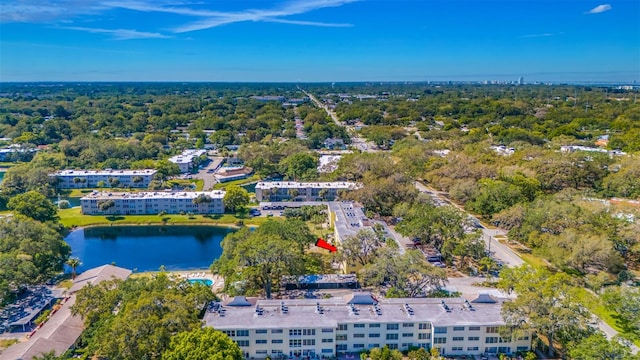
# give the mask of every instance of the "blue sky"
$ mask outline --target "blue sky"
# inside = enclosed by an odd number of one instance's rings
[[[640,81],[640,0],[610,0],[606,2],[583,0],[320,0],[257,1],[235,0],[2,0],[0,7],[0,81],[265,81],[320,82],[341,81],[514,80],[522,75],[528,81]]]

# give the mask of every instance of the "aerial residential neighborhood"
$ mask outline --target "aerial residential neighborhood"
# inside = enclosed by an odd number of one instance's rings
[[[260,0],[230,1],[139,0],[131,1],[3,0],[0,9],[0,360],[639,360],[640,354],[640,1],[608,2],[528,0],[522,1]]]

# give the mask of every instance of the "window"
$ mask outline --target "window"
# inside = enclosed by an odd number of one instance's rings
[[[360,349],[364,348],[364,344],[354,344],[353,347],[355,349]]]
[[[510,343],[512,339],[511,339],[510,335],[509,337],[505,338],[500,337],[499,340],[500,343]]]
[[[479,341],[479,337],[475,336],[473,337],[468,337],[468,341]]]
[[[271,353],[274,354],[282,354],[282,350],[272,350]]]
[[[497,353],[497,347],[485,347],[485,352],[488,353]]]
[[[517,348],[517,352],[522,352],[530,350],[528,346],[518,346]]]
[[[425,333],[419,333],[418,338],[419,339],[423,340],[425,339],[429,339],[431,338],[431,334]]]
[[[333,353],[333,349],[322,349],[321,352],[325,354],[328,354]]]
[[[401,347],[404,349],[406,349],[412,347],[413,344],[411,343],[403,343]]]
[[[332,338],[324,338],[326,339],[322,339],[322,343],[333,343],[334,339]]]
[[[447,332],[447,328],[445,327],[434,327],[434,333],[437,334],[446,334]]]
[[[378,338],[380,337],[380,333],[369,333],[368,337],[371,338]]]
[[[336,340],[339,341],[346,341],[347,339],[347,335],[336,335]]]
[[[289,332],[289,336],[301,336],[302,334],[302,330],[300,329],[290,329]]]
[[[380,346],[380,344],[370,344],[369,347],[372,348],[379,348]]]
[[[365,336],[365,334],[361,333],[356,333],[358,334],[354,334],[353,337],[356,338],[364,338]]]
[[[463,347],[452,347],[452,351],[463,351]]]
[[[347,349],[347,344],[338,344],[336,347],[337,351],[346,351]]]
[[[338,330],[345,331],[347,330],[347,324],[339,324],[338,326]]]
[[[452,341],[464,341],[464,337],[454,337],[453,336]]]
[[[315,339],[304,339],[303,341],[303,345],[306,346],[311,346],[315,345]]]
[[[465,329],[465,327],[463,326],[455,326],[457,327],[453,327],[453,331],[464,331]]]
[[[282,334],[283,332],[283,330],[281,329],[275,329],[271,330],[271,333],[274,334]]]
[[[402,337],[413,337],[413,333],[404,333],[403,332]]]
[[[249,341],[247,340],[239,340],[241,341],[237,341],[238,346],[243,347],[248,347],[249,345]]]
[[[469,331],[479,331],[480,329],[480,327],[478,326],[470,326],[469,329]]]
[[[389,340],[397,340],[398,338],[398,334],[386,334],[386,339]]]
[[[265,354],[265,355],[267,354],[267,350],[258,350],[257,349],[256,354]]]
[[[271,342],[273,344],[282,344],[283,342],[283,340],[281,339],[272,339]]]
[[[303,335],[307,336],[311,336],[315,335],[315,329],[303,329]]]
[[[498,333],[498,327],[496,326],[491,326],[486,328],[486,333]]]
[[[224,333],[230,337],[235,337],[235,330],[227,330],[222,332]]]
[[[333,333],[334,330],[331,328],[323,328],[322,331],[322,333]]]
[[[436,344],[446,344],[446,337],[434,337],[433,341],[435,345]]]
[[[365,324],[354,324],[354,328],[364,328],[365,326]]]
[[[412,328],[414,327],[414,323],[403,323],[402,326],[404,328]]]
[[[289,342],[289,347],[294,347],[292,348],[301,347],[302,345],[302,340],[300,339],[290,339]]]
[[[254,333],[259,334],[266,334],[267,332],[267,330],[265,329],[259,329],[254,331],[256,332]]]
[[[520,337],[516,340],[521,341],[529,340],[529,336],[522,336],[524,337]]]
[[[373,324],[369,324],[369,328],[380,328],[380,324],[379,323],[375,323]]]
[[[498,352],[503,353],[511,353],[511,347],[499,347],[498,350]]]
[[[399,324],[387,324],[386,327],[387,330],[398,330],[399,328]]]
[[[467,347],[467,351],[478,351],[479,349],[479,347],[475,346],[477,347]]]
[[[386,345],[390,348],[389,349],[393,350],[397,350],[398,348],[398,344],[388,344]]]
[[[498,337],[488,337],[485,339],[485,343],[498,343]]]
[[[265,339],[256,339],[255,342],[257,344],[267,344],[267,340]]]
[[[419,325],[419,329],[423,330],[426,329],[430,329],[430,324],[428,323],[420,323]]]
[[[249,331],[247,330],[237,330],[236,334],[237,334],[238,337],[246,337],[244,336],[248,337],[249,335]]]

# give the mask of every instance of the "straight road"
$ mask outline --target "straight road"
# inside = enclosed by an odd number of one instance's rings
[[[485,242],[487,249],[495,259],[500,261],[506,265],[512,267],[516,267],[524,264],[524,261],[512,250],[507,246],[500,243],[495,237],[498,236],[505,236],[507,231],[500,229],[489,229],[482,225],[482,237]],[[474,216],[470,214],[463,208],[453,203],[441,192],[436,191],[427,187],[421,183],[416,181],[415,186],[421,193],[425,193],[432,197],[432,198],[436,204],[447,204],[455,207],[462,211],[469,216],[477,220]]]

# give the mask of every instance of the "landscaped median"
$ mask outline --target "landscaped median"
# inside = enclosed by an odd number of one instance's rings
[[[115,215],[111,216],[83,215],[79,206],[71,209],[62,209],[57,212],[60,218],[62,224],[68,228],[107,225],[160,225],[165,224],[169,225],[176,224],[199,224],[222,225],[237,225],[240,220],[246,225],[259,225],[266,221],[267,217],[239,218],[234,215],[230,214],[192,215],[164,214],[166,215]]]

